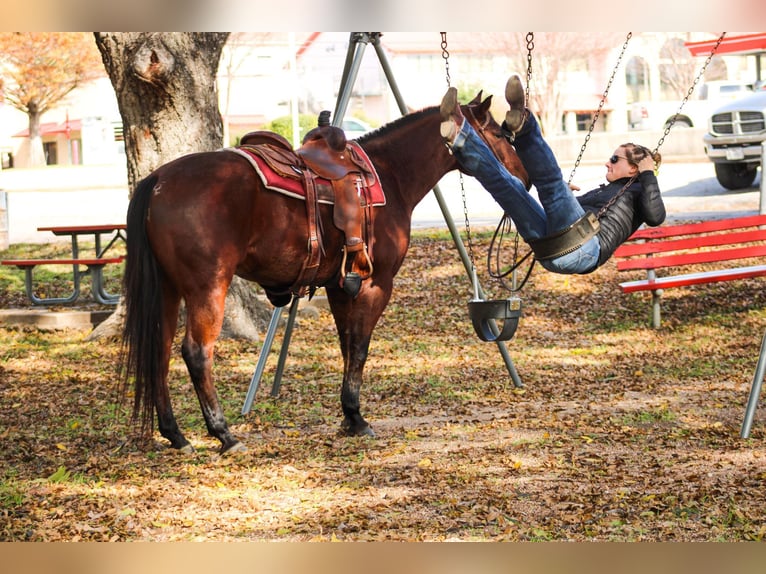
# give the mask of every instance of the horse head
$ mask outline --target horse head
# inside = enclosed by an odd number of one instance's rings
[[[492,101],[492,94],[482,100],[483,91],[479,91],[475,98],[463,107],[467,119],[482,138],[493,151],[495,155],[508,171],[523,181],[529,190],[531,183],[529,177],[513,146],[509,142],[503,134],[501,128],[492,115],[490,109]]]

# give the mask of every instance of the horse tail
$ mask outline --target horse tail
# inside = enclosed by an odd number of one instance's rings
[[[125,317],[122,338],[122,365],[123,389],[127,388],[132,376],[134,392],[133,419],[140,420],[142,433],[145,437],[153,430],[154,390],[161,376],[160,358],[163,346],[161,272],[148,240],[145,223],[152,191],[159,179],[155,176],[149,176],[138,184],[130,201],[127,213],[126,239],[127,251],[123,281],[123,294]]]

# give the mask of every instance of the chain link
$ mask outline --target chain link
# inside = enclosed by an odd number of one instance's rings
[[[656,154],[666,138],[682,109],[685,104],[693,93],[694,89],[699,82],[725,36],[726,32],[723,32],[714,46],[694,80],[676,113],[666,127],[663,134],[652,152],[652,155]],[[638,178],[638,174],[634,174],[631,178],[620,191],[611,198],[598,212],[597,217],[600,218],[619,198],[630,185]]]
[[[606,100],[611,86],[614,80],[617,71],[628,46],[629,41],[632,37],[632,32],[629,32],[623,45],[609,80],[603,93],[597,110],[594,115],[578,156],[571,172],[567,183],[570,186],[576,171],[581,161],[596,124]]]
[[[530,86],[532,78],[532,55],[534,47],[534,32],[528,32],[526,36],[527,52],[527,65],[526,78],[525,101],[525,107],[529,107]]]
[[[448,46],[447,41],[447,32],[441,32],[441,41],[442,57],[445,64],[446,82],[448,89],[451,85],[451,81],[449,67],[449,53],[447,49]]]
[[[474,270],[476,269],[470,226],[465,189],[464,185],[463,174],[459,170],[459,179],[463,204],[464,217],[466,232],[466,237],[471,264]],[[441,32],[441,41],[442,57],[445,63],[445,70],[447,87],[450,88],[449,57],[447,38],[446,32]]]
[[[653,151],[653,154],[657,152],[663,143],[679,116],[684,106],[693,93],[695,88],[702,78],[707,68],[718,49],[727,32],[723,32],[718,39],[692,83],[687,92],[678,109],[666,126],[664,132]]]

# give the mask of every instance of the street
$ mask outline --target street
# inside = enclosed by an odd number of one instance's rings
[[[8,194],[9,243],[48,242],[60,239],[36,230],[42,226],[97,224],[124,222],[128,203],[126,179],[118,167],[107,173],[104,168],[55,171],[49,168],[36,177],[33,170],[0,170],[0,189]],[[701,219],[728,216],[732,217],[759,212],[761,175],[756,178],[753,186],[744,190],[728,191],[716,181],[712,163],[706,161],[662,163],[658,177],[670,220]],[[472,177],[462,176],[470,226],[496,226],[502,212],[489,194]],[[465,220],[460,178],[456,171],[442,178],[439,188],[458,230],[464,230]],[[413,212],[413,228],[445,227],[444,217],[433,193],[429,193]],[[605,167],[601,165],[580,165],[572,182],[581,187],[580,195],[604,182]],[[568,179],[572,166],[562,166],[564,178]]]

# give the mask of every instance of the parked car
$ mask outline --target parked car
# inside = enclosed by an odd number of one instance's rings
[[[751,95],[735,100],[716,109],[708,121],[708,133],[703,136],[706,156],[715,164],[716,178],[723,187],[733,190],[751,186],[755,178],[763,154],[762,144],[766,139],[766,90],[759,90]]]
[[[365,134],[373,129],[369,124],[357,118],[351,117],[343,119],[342,128],[344,131],[347,139],[355,139]]]

